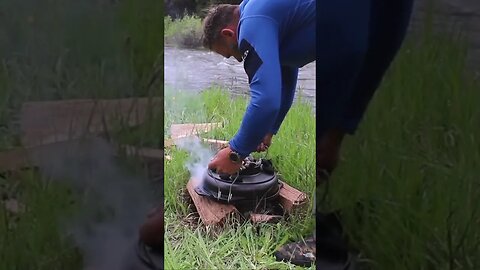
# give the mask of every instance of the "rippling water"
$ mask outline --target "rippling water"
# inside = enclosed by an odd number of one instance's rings
[[[170,88],[187,91],[199,91],[214,85],[218,85],[227,88],[234,94],[247,95],[249,90],[248,85],[248,78],[243,68],[243,63],[239,63],[233,58],[227,59],[215,53],[202,50],[183,49],[170,47],[165,47],[165,85]],[[315,96],[315,63],[311,63],[300,69],[299,79],[297,85],[297,92],[308,101],[314,104]]]
[[[240,94],[244,95],[248,93],[248,86],[247,77],[243,69],[243,64],[233,59],[225,59],[221,56],[214,53],[202,50],[180,49],[169,47],[165,47],[165,83],[167,87],[186,90],[197,91],[207,88],[214,84],[228,88],[234,94]],[[438,8],[435,12],[437,16],[436,24],[438,23],[441,29],[445,27],[443,22],[452,23],[452,22],[461,23],[461,28],[465,33],[469,40],[469,61],[477,72],[477,76],[480,78],[480,5],[480,0],[461,0],[457,1],[439,0],[437,4]],[[315,63],[311,63],[300,70],[299,80],[297,86],[297,91],[302,90],[300,95],[313,102],[315,98]],[[416,1],[416,6],[412,22],[411,30],[419,28],[425,16],[425,8],[427,1]]]

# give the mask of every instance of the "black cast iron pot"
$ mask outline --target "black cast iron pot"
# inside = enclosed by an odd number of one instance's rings
[[[223,203],[227,203],[244,206],[254,206],[259,203],[271,201],[277,197],[282,184],[278,180],[277,175],[270,160],[260,159],[257,160],[250,156],[243,161],[243,165],[238,174],[232,175],[221,175],[212,170],[208,170],[203,178],[203,182],[195,188],[196,194],[209,197]]]

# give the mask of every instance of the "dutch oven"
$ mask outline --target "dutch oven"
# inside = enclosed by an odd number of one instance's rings
[[[222,175],[213,170],[207,170],[200,185],[194,188],[198,195],[209,197],[223,203],[227,203],[243,205],[253,205],[260,202],[266,202],[274,200],[278,195],[282,185],[278,178],[271,161],[266,159],[254,159],[251,155],[242,161],[242,166],[239,172],[233,175]]]

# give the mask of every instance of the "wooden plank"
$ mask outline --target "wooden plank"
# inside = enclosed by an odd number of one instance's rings
[[[286,212],[289,212],[298,207],[306,203],[307,199],[307,198],[306,194],[289,185],[282,181],[283,185],[281,189],[280,190],[279,196],[279,200]]]
[[[194,189],[195,187],[194,180],[191,179],[187,184],[187,189],[190,195],[199,214],[200,218],[205,225],[212,225],[222,223],[229,215],[237,212],[237,209],[232,205],[222,204],[203,196],[197,194]]]
[[[13,171],[20,170],[24,168],[31,167],[31,164],[30,159],[28,154],[28,150],[21,148],[16,148],[18,149],[7,150],[9,151],[0,152],[0,172],[9,171]]]
[[[219,150],[227,146],[228,146],[228,141],[212,139],[202,139],[203,141],[207,143],[211,146],[217,150]]]
[[[56,142],[42,145],[38,145],[29,147],[21,147],[2,152],[0,152],[0,172],[9,171],[17,171],[25,168],[29,168],[38,167],[38,156],[47,156],[48,153],[58,151],[58,149],[65,149],[81,142],[78,138],[77,140],[65,141]]]
[[[133,156],[142,158],[163,160],[164,156],[164,150],[162,149],[152,148],[138,147],[131,145],[123,145],[119,146],[121,150],[125,151],[125,154],[129,156]]]
[[[207,132],[220,127],[222,126],[222,123],[218,122],[216,123],[194,123],[176,124],[172,124],[170,128],[170,130],[171,138],[174,139],[196,135],[200,133]]]
[[[275,215],[270,215],[253,213],[251,214],[249,219],[254,223],[276,223],[280,221],[282,217],[283,216]]]
[[[142,124],[148,116],[149,108],[155,113],[163,108],[163,99],[159,98],[128,98],[124,99],[93,100],[87,99],[33,102],[27,102],[22,105],[20,116],[20,123],[22,134],[21,138],[23,146],[29,147],[57,142],[70,140],[79,138],[87,134],[99,134],[107,132],[113,128],[115,123],[122,123],[122,125],[130,127]]]
[[[172,139],[168,139],[164,140],[164,148],[168,148],[174,145],[175,145],[175,141]]]
[[[201,138],[202,141],[208,144],[214,148],[219,149],[220,149],[228,145],[228,141],[223,140],[211,139],[205,138]],[[175,139],[170,138],[165,140],[164,141],[164,147],[167,148],[172,146],[175,145]],[[181,136],[180,138],[182,138]]]
[[[229,214],[239,211],[234,206],[220,203],[203,196],[197,194],[194,189],[194,181],[190,180],[187,184],[187,189],[194,203],[202,221],[206,225],[220,224]],[[303,205],[307,202],[307,198],[306,194],[283,182],[283,185],[279,194],[279,200],[286,212],[290,212]],[[268,215],[256,213],[252,213],[249,218],[252,223],[276,223],[283,217],[278,215]]]
[[[54,149],[68,148],[70,144],[73,145],[80,143],[81,140],[74,140],[70,141],[58,142],[30,147],[12,149],[4,152],[0,152],[0,172],[7,171],[14,171],[26,168],[39,166],[37,165],[32,157],[41,155],[45,155],[50,151],[55,151]],[[163,164],[164,153],[163,149],[137,147],[132,145],[118,145],[118,150],[116,154],[123,150],[125,154],[145,159],[156,160],[162,161]]]

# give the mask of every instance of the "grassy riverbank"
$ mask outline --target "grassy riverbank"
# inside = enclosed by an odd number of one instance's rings
[[[310,209],[302,215],[293,216],[291,220],[285,221],[275,225],[254,225],[232,221],[221,230],[216,230],[197,225],[197,219],[191,216],[187,203],[183,198],[182,193],[189,178],[189,171],[184,167],[189,158],[186,152],[176,149],[170,149],[165,153],[171,156],[171,160],[165,160],[165,203],[166,210],[165,219],[166,228],[165,255],[165,269],[289,269],[288,264],[276,262],[272,254],[275,249],[284,243],[312,233],[314,222]],[[290,184],[307,193],[311,199],[315,186],[314,176],[315,124],[311,107],[300,103],[295,105],[283,125],[281,130],[275,138],[267,157],[271,158],[284,179]],[[171,123],[217,121],[224,123],[224,128],[213,131],[207,137],[228,140],[233,136],[240,123],[247,100],[243,98],[232,99],[226,91],[218,89],[211,89],[198,96],[169,92],[166,96],[166,131]]]
[[[466,48],[464,41],[456,35],[439,35],[428,32],[421,36],[407,41],[375,96],[357,134],[346,138],[340,164],[332,179],[326,203],[321,207],[326,211],[342,209],[345,229],[353,246],[360,250],[361,269],[480,269],[480,211],[478,201],[480,194],[480,105],[480,87],[465,66]],[[180,191],[185,185],[188,174],[182,165],[188,156],[180,151],[171,151],[172,161],[166,161],[166,207],[167,236],[166,241],[167,266],[174,269],[207,268],[287,268],[291,266],[273,262],[272,251],[283,243],[308,234],[311,221],[300,219],[283,223],[256,227],[248,224],[229,225],[221,233],[198,227],[187,216],[187,205],[181,200]],[[314,142],[308,111],[299,106],[286,117],[288,122],[277,137],[270,154],[278,163],[280,170],[291,183],[310,192],[310,177],[314,177],[308,165],[315,159],[309,149]],[[222,139],[229,139],[239,125],[246,101],[234,101],[218,93],[207,92],[202,99],[192,98],[190,103],[182,103],[183,109],[166,117],[167,124],[175,121],[224,121],[226,128],[214,134]],[[365,202],[361,221],[356,217],[355,205],[360,201]]]

